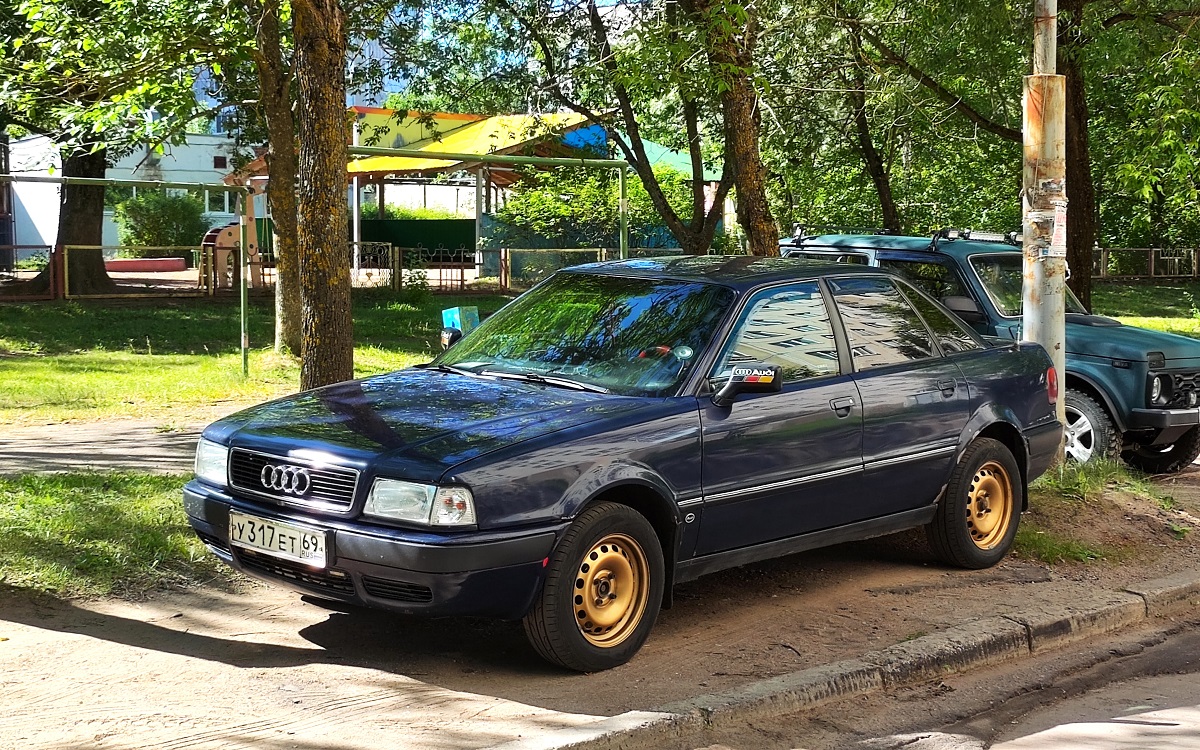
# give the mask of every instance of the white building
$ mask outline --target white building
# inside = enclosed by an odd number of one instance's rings
[[[158,180],[194,183],[219,183],[231,171],[234,152],[234,140],[226,135],[188,134],[184,144],[163,146],[160,151],[147,146],[138,147],[107,169],[106,177],[112,179]],[[13,192],[14,245],[53,246],[56,241],[61,187],[55,184],[14,182]],[[57,146],[46,136],[31,136],[10,142],[10,171],[15,176],[38,176],[61,175],[61,158]],[[207,211],[205,215],[214,227],[236,220],[228,192],[206,192],[203,198]],[[106,209],[102,243],[106,246],[119,245],[117,228],[111,209]]]

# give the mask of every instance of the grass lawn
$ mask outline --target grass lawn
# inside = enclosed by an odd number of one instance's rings
[[[186,477],[124,472],[90,472],[65,474],[0,476],[0,585],[44,591],[62,597],[86,597],[112,595],[135,597],[166,586],[193,584],[214,579],[228,579],[234,574],[205,549],[188,527],[178,498]]]
[[[206,422],[244,406],[297,390],[299,362],[273,353],[273,301],[269,298],[253,298],[249,315],[250,379],[242,379],[239,340],[239,307],[234,298],[123,302],[104,301],[0,304],[0,424],[26,424],[127,417],[160,419],[166,423]],[[430,360],[438,345],[442,309],[462,305],[476,305],[482,313],[492,313],[508,300],[502,296],[438,297],[413,303],[384,290],[355,293],[354,302],[356,376],[367,376]]]
[[[1125,324],[1200,338],[1200,283],[1167,284],[1143,282],[1104,282],[1095,284],[1093,288],[1093,308],[1096,313],[1117,318]]]

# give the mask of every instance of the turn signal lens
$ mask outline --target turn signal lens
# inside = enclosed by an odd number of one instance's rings
[[[438,489],[435,497],[431,524],[438,526],[473,526],[476,522],[472,493],[464,487],[444,487]]]
[[[1056,369],[1052,366],[1047,371],[1046,376],[1048,400],[1050,404],[1056,404],[1059,396],[1059,384]]]

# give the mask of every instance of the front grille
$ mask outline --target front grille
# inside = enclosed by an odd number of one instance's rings
[[[427,587],[411,583],[381,579],[363,575],[362,581],[365,591],[374,597],[407,602],[422,603],[431,602],[433,598],[432,590]]]
[[[1189,394],[1200,390],[1200,372],[1177,372],[1171,374],[1173,387],[1170,401],[1163,406],[1166,408],[1189,408]],[[1190,402],[1194,405],[1196,402],[1194,398]]]
[[[337,510],[348,510],[353,502],[359,474],[356,469],[313,464],[299,459],[279,457],[235,448],[230,455],[230,480],[233,487],[282,502],[302,503],[322,506]],[[269,464],[274,466],[304,468],[311,479],[311,486],[301,495],[289,494],[264,486],[261,479],[263,468]]]
[[[312,568],[297,562],[277,558],[239,547],[237,551],[237,558],[246,568],[270,577],[289,580],[316,589],[343,594],[354,594],[354,585],[348,573],[334,569],[325,570]]]

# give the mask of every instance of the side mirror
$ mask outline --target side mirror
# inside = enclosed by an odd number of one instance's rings
[[[451,327],[444,327],[441,332],[440,337],[443,350],[447,350],[463,337],[463,333],[459,329]]]
[[[783,377],[782,368],[777,365],[756,365],[734,367],[729,379],[712,398],[714,405],[721,407],[729,406],[740,394],[755,393],[770,393],[782,391]]]
[[[986,318],[975,301],[969,297],[963,296],[946,296],[941,299],[942,304],[949,310],[967,323],[978,323],[985,322]]]

